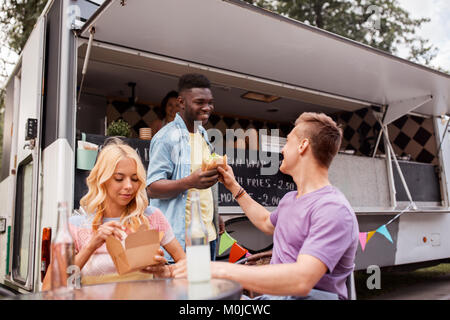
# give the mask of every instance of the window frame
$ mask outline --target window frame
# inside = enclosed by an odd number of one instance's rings
[[[34,168],[35,163],[32,154],[30,154],[17,166],[17,179],[15,191],[13,227],[11,246],[11,258],[10,262],[11,278],[16,284],[27,290],[31,290],[33,285],[34,277],[34,259],[35,253],[34,246],[36,222],[36,216],[35,218],[36,208],[35,198],[33,185],[35,181]],[[22,246],[23,223],[24,219],[23,203],[24,177],[25,170],[31,163],[31,176],[32,182],[30,188],[31,188],[30,225],[30,229],[28,239],[28,249],[27,273],[24,279],[20,274],[20,268],[21,264],[19,259]]]

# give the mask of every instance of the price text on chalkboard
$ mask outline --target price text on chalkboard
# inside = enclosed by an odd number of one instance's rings
[[[271,164],[263,162],[260,157],[256,157],[255,152],[250,158],[248,150],[245,150],[245,158],[243,149],[239,151],[235,149],[234,155],[228,155],[228,163],[232,168],[237,181],[253,199],[263,206],[268,207],[274,207],[278,206],[279,202],[287,192],[295,191],[296,187],[291,177],[282,173],[278,170],[276,174],[272,175],[261,175],[261,166],[267,167]],[[225,188],[223,184],[219,183],[219,206],[240,206],[237,202],[233,200],[232,194]],[[282,161],[281,153],[279,156],[279,165]],[[265,159],[271,158],[269,155]]]

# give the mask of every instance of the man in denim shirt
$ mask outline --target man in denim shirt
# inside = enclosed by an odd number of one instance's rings
[[[147,192],[150,199],[150,204],[158,208],[164,213],[172,227],[178,241],[185,249],[185,235],[186,225],[190,218],[190,196],[189,189],[197,189],[200,193],[201,216],[207,228],[211,251],[211,258],[215,261],[215,251],[217,236],[218,222],[222,233],[223,224],[219,220],[217,204],[218,192],[217,188],[218,174],[216,169],[203,172],[198,166],[194,166],[192,160],[195,155],[203,155],[211,153],[213,148],[208,139],[207,133],[203,126],[207,123],[214,108],[212,94],[209,81],[205,76],[198,74],[186,74],[180,78],[178,86],[179,95],[178,101],[183,111],[177,113],[174,120],[159,130],[152,140],[150,146],[150,159],[147,174]],[[191,145],[202,147],[191,153]],[[166,259],[171,260],[170,256],[166,255]],[[195,138],[197,143],[192,144]]]

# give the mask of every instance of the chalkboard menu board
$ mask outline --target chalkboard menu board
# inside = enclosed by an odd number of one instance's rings
[[[282,161],[282,155],[277,153],[267,153],[238,149],[234,149],[234,155],[227,154],[228,158],[228,163],[232,168],[237,181],[253,199],[263,206],[268,207],[274,207],[278,206],[279,202],[286,193],[297,189],[291,177],[280,172],[279,167]],[[232,206],[240,206],[237,202],[233,200],[231,193],[219,182],[219,206],[223,207]],[[277,160],[273,161],[278,164],[275,174],[262,175],[261,168],[268,168],[273,164],[267,159]]]
[[[78,208],[80,199],[87,193],[88,189],[86,183],[86,179],[91,171],[75,169],[75,187],[74,204],[74,208]],[[142,161],[144,166],[144,169],[147,170],[149,161],[149,157],[150,141],[132,138],[120,138],[129,145],[136,150]],[[105,141],[109,137],[107,136],[91,134],[86,134],[86,141],[102,146]]]

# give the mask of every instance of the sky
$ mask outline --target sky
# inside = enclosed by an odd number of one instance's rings
[[[417,34],[430,41],[439,51],[437,57],[430,63],[435,67],[440,66],[450,72],[450,0],[397,0],[403,8],[409,12],[413,18],[431,18],[431,22],[423,25],[422,28],[417,30]],[[406,58],[407,54],[406,49],[399,49],[399,56]]]

